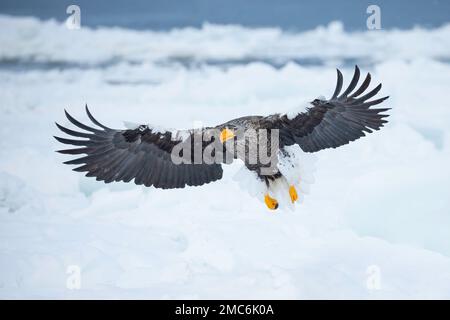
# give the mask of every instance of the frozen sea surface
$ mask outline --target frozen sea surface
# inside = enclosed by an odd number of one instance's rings
[[[450,298],[450,103],[446,97],[450,89],[450,25],[435,29],[347,32],[339,22],[300,33],[286,32],[276,28],[251,29],[242,27],[205,24],[202,28],[186,28],[157,32],[108,28],[69,30],[60,22],[0,16],[0,153],[0,298],[395,298]],[[64,107],[85,122],[84,106],[87,102],[95,116],[111,127],[122,128],[122,121],[153,123],[168,127],[188,128],[195,124],[213,125],[237,116],[281,112],[321,95],[330,97],[335,85],[335,67],[340,67],[348,81],[355,63],[383,84],[382,94],[391,95],[386,105],[392,108],[389,124],[382,130],[341,148],[319,152],[315,184],[303,203],[294,211],[270,212],[256,199],[243,192],[232,179],[240,164],[225,166],[224,179],[202,187],[166,191],[120,183],[107,185],[71,171],[63,162],[68,158],[53,151],[62,148],[51,136],[58,133],[53,121],[69,125],[63,114]],[[71,265],[81,269],[81,289],[71,291],[67,286]]]

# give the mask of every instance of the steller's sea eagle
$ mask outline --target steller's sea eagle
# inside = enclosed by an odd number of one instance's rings
[[[302,190],[302,178],[308,181],[308,168],[305,169],[305,155],[327,148],[337,148],[381,128],[386,121],[384,112],[390,108],[370,108],[387,100],[388,96],[368,101],[380,91],[381,83],[371,91],[366,92],[371,80],[369,72],[359,88],[354,91],[359,81],[360,71],[356,65],[353,77],[348,87],[341,93],[343,82],[342,73],[337,69],[337,84],[331,99],[314,99],[304,111],[295,110],[284,114],[275,114],[268,116],[248,116],[234,119],[214,127],[186,130],[178,130],[170,131],[148,125],[140,125],[131,129],[118,130],[107,127],[95,119],[86,106],[87,115],[95,127],[84,125],[65,112],[69,121],[85,132],[74,131],[56,123],[57,127],[66,134],[83,139],[71,139],[55,137],[61,143],[76,146],[75,148],[59,150],[60,154],[85,155],[63,163],[79,166],[72,170],[86,172],[86,176],[108,183],[115,181],[129,182],[134,179],[134,184],[165,189],[180,188],[187,186],[198,186],[221,179],[223,174],[222,165],[236,159],[242,160],[259,187],[258,193],[269,209],[277,209],[279,204],[276,194],[285,194],[290,205],[298,200]],[[262,161],[260,150],[264,151],[271,161]],[[197,160],[194,155],[198,153],[209,156]],[[251,148],[252,142],[256,149]]]

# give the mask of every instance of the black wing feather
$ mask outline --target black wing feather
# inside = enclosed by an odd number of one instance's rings
[[[343,82],[343,77],[341,72],[337,69],[337,84],[334,92],[330,100],[323,100],[317,99],[310,103],[313,105],[306,112],[300,113],[292,119],[285,115],[281,115],[277,117],[269,117],[266,119],[273,119],[270,127],[280,129],[280,145],[287,145],[297,144],[306,152],[314,152],[328,148],[336,148],[364,136],[374,130],[378,130],[388,121],[384,120],[388,115],[382,113],[391,109],[389,108],[370,108],[381,103],[388,98],[387,96],[370,101],[367,100],[376,95],[381,89],[381,83],[372,90],[361,96],[366,90],[370,83],[372,77],[368,74],[360,87],[353,94],[352,92],[357,86],[360,76],[360,69],[355,65],[355,71],[352,79],[347,89],[340,95]]]
[[[99,129],[88,126],[78,121],[65,111],[66,116],[70,122],[79,128],[89,132],[75,131],[56,124],[59,129],[70,136],[83,139],[71,139],[55,137],[60,143],[78,146],[79,148],[59,150],[60,153],[74,155],[85,155],[63,163],[73,165],[80,165],[73,171],[86,172],[87,177],[94,177],[98,180],[107,183],[114,181],[130,182],[133,178],[136,184],[143,184],[148,187],[153,185],[158,188],[168,189],[173,188],[182,188],[188,185],[200,185],[221,179],[223,172],[221,164],[176,164],[172,162],[171,153],[174,146],[183,141],[179,140],[172,140],[170,131],[165,133],[153,132],[151,128],[128,130],[116,130],[105,126],[94,118],[86,105],[86,112],[88,117]]]

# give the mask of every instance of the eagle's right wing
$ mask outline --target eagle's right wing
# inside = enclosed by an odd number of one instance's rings
[[[150,127],[144,125],[135,129],[119,130],[109,128],[98,122],[91,114],[86,105],[86,111],[89,118],[99,128],[94,128],[81,123],[75,119],[66,112],[67,119],[73,124],[86,132],[75,131],[56,124],[60,130],[71,136],[85,139],[70,139],[55,137],[60,143],[77,146],[77,148],[60,150],[57,152],[73,155],[86,155],[72,160],[66,161],[65,164],[71,164],[82,165],[72,170],[82,172],[87,172],[86,176],[93,177],[106,183],[114,181],[121,181],[128,182],[134,179],[135,184],[167,189],[200,185],[221,179],[223,171],[221,165],[216,163],[207,164],[185,163],[176,164],[172,161],[171,152],[178,145],[183,142],[183,138],[176,136],[171,132],[160,132]],[[202,151],[206,145],[202,140]]]
[[[384,97],[369,101],[368,100],[376,95],[381,90],[381,84],[365,94],[370,83],[371,77],[369,73],[360,87],[353,92],[359,82],[360,70],[356,65],[354,75],[347,89],[342,94],[343,77],[341,72],[337,69],[337,83],[333,96],[328,100],[316,99],[311,102],[312,107],[305,112],[298,113],[294,116],[282,115],[274,115],[267,117],[269,123],[267,127],[280,129],[280,143],[284,145],[298,144],[306,152],[315,152],[323,149],[339,147],[357,139],[374,130],[378,130],[387,122],[384,118],[389,115],[382,114],[390,108],[370,108],[381,103],[389,97]]]

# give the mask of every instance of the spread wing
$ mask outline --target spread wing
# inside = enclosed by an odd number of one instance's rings
[[[220,164],[192,163],[188,164],[184,163],[176,164],[172,161],[171,154],[173,148],[185,140],[169,131],[163,132],[145,125],[140,126],[136,129],[124,130],[117,130],[109,128],[98,122],[92,115],[86,105],[86,111],[89,118],[96,127],[90,127],[76,120],[66,112],[67,120],[85,132],[75,131],[56,124],[59,129],[69,135],[80,139],[71,139],[55,137],[60,143],[76,146],[76,148],[61,150],[57,151],[64,154],[76,155],[78,158],[64,162],[66,164],[80,165],[73,171],[86,172],[87,177],[94,177],[98,180],[108,183],[114,181],[121,181],[128,182],[134,179],[135,184],[167,189],[174,188],[182,188],[186,186],[197,186],[221,179],[223,171]],[[203,149],[207,146],[201,141]]]
[[[293,117],[282,115],[268,117],[272,122],[271,126],[280,130],[280,143],[286,145],[298,144],[306,152],[314,152],[328,148],[336,148],[364,136],[374,130],[379,130],[387,121],[383,119],[389,115],[382,114],[390,108],[370,108],[383,102],[388,96],[369,101],[373,97],[381,90],[381,83],[371,91],[366,92],[371,80],[370,72],[366,77],[361,86],[353,92],[357,85],[360,77],[360,70],[356,65],[353,77],[347,89],[341,93],[343,78],[341,71],[337,70],[337,83],[333,96],[328,100],[315,99],[311,103],[312,107],[305,112],[299,113]]]

